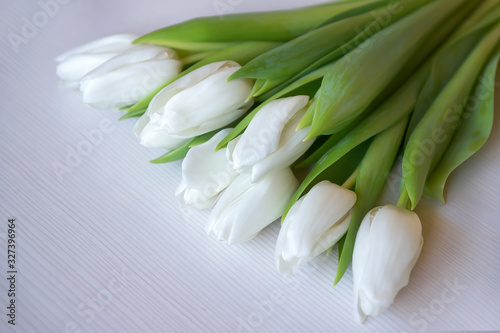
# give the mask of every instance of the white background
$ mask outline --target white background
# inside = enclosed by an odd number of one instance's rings
[[[140,147],[131,131],[134,121],[117,122],[117,112],[98,112],[84,106],[76,93],[59,90],[53,58],[67,49],[106,35],[124,32],[143,33],[196,16],[217,14],[213,0],[170,1],[94,0],[69,0],[15,51],[8,39],[8,33],[22,34],[23,26],[43,9],[37,0],[0,2],[1,29],[0,100],[1,104],[0,243],[2,278],[0,282],[0,332],[10,332],[11,326],[6,323],[7,282],[5,278],[7,218],[16,217],[18,231],[17,332],[151,332],[155,331],[256,332],[314,331],[329,332],[410,332],[420,330],[500,330],[499,302],[500,294],[499,215],[500,119],[496,120],[491,138],[484,148],[451,177],[448,189],[448,206],[425,199],[417,209],[423,223],[425,244],[409,285],[398,296],[394,305],[385,313],[361,326],[354,322],[352,313],[351,268],[337,287],[332,286],[336,268],[336,251],[329,257],[321,256],[296,277],[282,277],[274,269],[273,252],[279,224],[275,223],[249,243],[232,247],[222,246],[204,233],[205,212],[182,214],[173,195],[180,180],[179,163],[157,166],[147,162],[163,153]],[[102,121],[111,123],[111,128],[87,155],[62,174],[54,170],[54,163],[65,164],[67,156],[86,140],[83,133],[99,129]],[[291,0],[231,0],[237,12],[290,8],[322,1]],[[460,285],[455,295],[448,287],[454,284]],[[429,312],[427,319],[420,312]]]

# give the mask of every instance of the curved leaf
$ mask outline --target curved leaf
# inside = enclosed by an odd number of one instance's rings
[[[429,174],[442,157],[452,138],[462,114],[464,108],[464,104],[474,85],[470,79],[478,76],[494,50],[500,38],[500,23],[489,32],[471,52],[467,59],[439,95],[413,132],[408,142],[403,159],[403,175],[406,189],[410,198],[412,210],[416,207],[423,193],[424,186]]]
[[[236,14],[198,18],[164,28],[153,32],[141,37],[134,42],[139,43],[152,43],[181,49],[185,48],[201,50],[206,50],[215,43],[250,41],[288,41],[301,35],[314,28],[331,17],[365,3],[370,3],[377,0],[365,0],[363,1],[341,1],[310,7],[282,11]]]
[[[477,84],[468,100],[471,104],[467,106],[465,111],[462,115],[462,122],[444,156],[425,184],[424,195],[434,199],[440,200],[445,204],[444,191],[446,182],[450,174],[459,166],[478,151],[485,143],[489,136],[493,125],[494,107],[494,96],[495,76],[500,56],[498,52],[490,61],[483,72],[476,80]]]
[[[418,95],[428,75],[430,63],[426,63],[409,81],[374,111],[353,130],[348,133],[343,139],[334,146],[317,162],[290,201],[283,215],[283,220],[291,206],[302,196],[309,184],[325,170],[354,148],[374,136],[392,126],[402,119],[409,116],[414,109]]]
[[[434,61],[431,74],[424,88],[420,97],[415,111],[410,122],[407,140],[433,102],[444,88],[449,82],[460,66],[467,58],[471,50],[498,19],[499,15],[494,13],[500,11],[500,4],[491,2],[485,2],[476,12],[473,16],[468,19],[460,29],[456,32],[439,52]],[[497,6],[492,8],[492,5]]]
[[[408,61],[423,44],[424,46],[427,39],[446,17],[455,11],[465,0],[455,1],[435,1],[428,4],[389,26],[368,39],[356,49],[336,62],[331,70],[324,78],[310,133],[309,138],[327,134],[332,134],[339,131],[351,121],[361,114],[397,75]]]
[[[371,144],[361,164],[359,173],[357,177],[355,191],[357,196],[357,200],[354,206],[349,228],[343,245],[335,279],[334,284],[337,284],[343,276],[352,259],[353,251],[357,232],[364,217],[374,206],[394,162],[404,137],[409,119],[409,114],[396,124],[377,135]]]

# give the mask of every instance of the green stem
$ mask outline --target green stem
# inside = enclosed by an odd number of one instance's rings
[[[342,186],[344,188],[348,189],[352,189],[354,186],[356,182],[360,169],[360,164],[354,171],[351,175],[344,183]]]
[[[180,60],[183,65],[184,66],[192,64],[202,60],[207,57],[215,53],[212,51],[207,51],[205,52],[201,52],[190,55],[180,59]]]
[[[409,205],[409,196],[407,191],[405,187],[403,186],[399,199],[397,205],[398,206],[402,208],[408,209]]]

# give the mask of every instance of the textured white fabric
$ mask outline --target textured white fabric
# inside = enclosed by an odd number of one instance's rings
[[[84,106],[78,94],[58,89],[54,58],[71,48],[107,35],[123,32],[143,33],[190,18],[217,14],[213,1],[192,0],[183,2],[170,0],[132,1],[93,1],[73,0],[59,5],[57,13],[30,38],[15,51],[8,38],[10,31],[22,37],[23,17],[32,22],[34,14],[43,11],[38,1],[4,1],[0,3],[1,28],[0,51],[1,110],[0,141],[0,332],[14,332],[6,322],[6,219],[17,218],[19,272],[17,284],[19,305],[16,332],[87,332],[346,332],[394,332],[480,330],[499,330],[498,301],[500,297],[499,207],[500,187],[500,116],[496,119],[491,139],[482,150],[451,177],[447,193],[448,205],[424,199],[417,211],[422,222],[425,243],[408,285],[396,297],[394,305],[381,315],[359,327],[352,318],[352,276],[350,267],[341,283],[333,287],[338,252],[320,256],[305,266],[296,276],[286,277],[276,271],[273,259],[279,223],[273,224],[248,243],[227,248],[205,234],[204,228],[208,212],[182,213],[174,193],[180,181],[180,162],[169,165],[151,165],[148,161],[163,154],[163,150],[151,150],[140,146],[132,131],[135,120],[117,121],[120,113],[96,111]],[[318,0],[222,1],[238,12],[289,8],[323,2]],[[394,193],[390,188],[380,204],[393,203]],[[456,284],[466,287],[453,293],[448,285]],[[67,171],[54,172],[56,163],[67,167]],[[388,177],[393,189],[397,189],[395,174]],[[421,310],[427,311],[432,321],[419,314]]]

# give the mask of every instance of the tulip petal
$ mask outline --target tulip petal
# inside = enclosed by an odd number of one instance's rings
[[[295,97],[284,98],[273,101],[264,106],[254,117],[243,134],[233,153],[233,162],[237,170],[252,166],[274,152],[279,148],[282,133],[287,123],[296,113],[307,105],[309,98],[308,96],[293,96]]]
[[[146,147],[157,148],[162,148],[171,151],[179,148],[185,144],[190,140],[186,139],[182,139],[175,137],[169,136],[164,130],[157,126],[149,122],[149,116],[143,115],[137,122],[133,130],[136,135],[140,140],[140,144]]]
[[[214,151],[217,145],[232,129],[224,129],[216,134],[207,142],[191,149],[185,158],[182,164],[183,181],[191,188],[199,191],[206,192],[206,196],[210,197],[218,193],[227,187],[234,179],[238,174],[233,170],[228,161],[224,150]]]
[[[291,224],[295,223],[296,217],[303,201],[305,197],[302,197],[293,205],[281,227],[277,240],[275,251],[275,261],[278,271],[283,274],[292,274],[296,270],[300,263],[300,258],[296,257],[291,257],[284,259],[283,254],[284,245],[287,240],[287,233],[289,228]]]
[[[181,91],[195,85],[220,69],[225,66],[229,68],[238,67],[238,64],[230,61],[219,62],[213,63],[203,66],[176,80],[161,90],[152,100],[148,107],[146,113],[150,114],[153,120],[157,125],[161,126],[162,122],[161,116],[164,114],[165,106],[171,98]]]
[[[164,47],[149,45],[134,45],[134,46],[112,58],[82,78],[82,81],[94,78],[129,65],[153,60],[170,59],[177,60],[176,54],[174,51]]]
[[[67,57],[65,61],[57,65],[56,73],[62,80],[60,86],[66,88],[78,88],[80,79],[90,72],[104,63],[116,55],[115,53],[101,53],[97,54],[76,54]]]
[[[222,68],[195,85],[181,91],[172,97],[165,106],[165,110],[161,120],[161,126],[165,128],[170,134],[181,136],[188,136],[199,135],[227,125],[242,116],[248,109],[248,103],[245,102],[251,90],[252,85],[252,81],[247,79],[227,81],[228,77],[238,69],[236,68]]]
[[[180,199],[181,207],[183,209],[198,209],[200,210],[212,208],[215,204],[221,194],[217,194],[210,197],[205,196],[202,191],[195,190],[190,188],[182,181],[175,194],[176,197]]]
[[[207,224],[207,232],[211,231],[215,233],[220,242],[226,242],[230,245],[250,240],[258,234],[261,230],[274,221],[281,215],[288,199],[292,196],[298,185],[298,182],[289,168],[272,173],[259,182],[255,184],[251,182],[250,175],[245,174],[239,175],[231,185],[225,191],[215,206]]]
[[[381,313],[392,304],[399,290],[408,284],[410,274],[419,256],[423,242],[422,235],[422,227],[418,216],[414,213],[399,207],[388,205],[376,210],[372,210],[363,221],[357,236],[353,259],[353,268],[355,292],[355,304],[358,318],[361,322],[368,315],[375,316]],[[358,249],[358,244],[362,247]]]
[[[352,210],[357,198],[354,192],[324,180],[315,186],[307,194],[294,204],[286,217],[280,232],[280,258],[277,262],[278,268],[281,272],[292,273],[295,269],[334,245],[347,231],[349,224]]]
[[[238,175],[232,168],[226,157],[226,153],[224,150],[214,151],[217,145],[232,129],[226,129],[217,133],[209,140],[199,145],[192,147],[188,152],[182,164],[182,181],[175,195],[180,199],[182,208],[206,209],[213,207],[220,196],[220,194]]]
[[[305,141],[304,140],[308,134],[310,126],[296,132],[291,139],[284,139],[285,143],[276,151],[272,153],[261,161],[255,164],[252,169],[252,181],[255,182],[262,178],[266,174],[273,171],[290,166],[293,163],[311,147],[315,140],[313,139]]]
[[[123,51],[130,46],[133,41],[139,37],[138,35],[128,34],[119,34],[102,38],[80,46],[72,49],[58,56],[55,60],[57,62],[62,62],[67,60],[71,56],[76,54],[87,53],[107,53],[112,52],[114,53]]]
[[[357,232],[356,239],[359,240],[355,245],[353,252],[352,268],[353,274],[353,291],[354,297],[355,317],[358,322],[362,323],[366,319],[366,315],[363,312],[359,304],[359,287],[365,271],[364,258],[368,257],[370,248],[368,242],[366,240],[369,236],[370,228],[373,218],[381,207],[379,207],[371,210],[364,218]]]
[[[80,89],[82,93],[83,101],[93,107],[99,109],[117,108],[133,104],[145,96],[164,82],[178,74],[182,64],[176,60],[154,60],[148,62],[132,64],[90,79],[86,79],[81,81]]]

